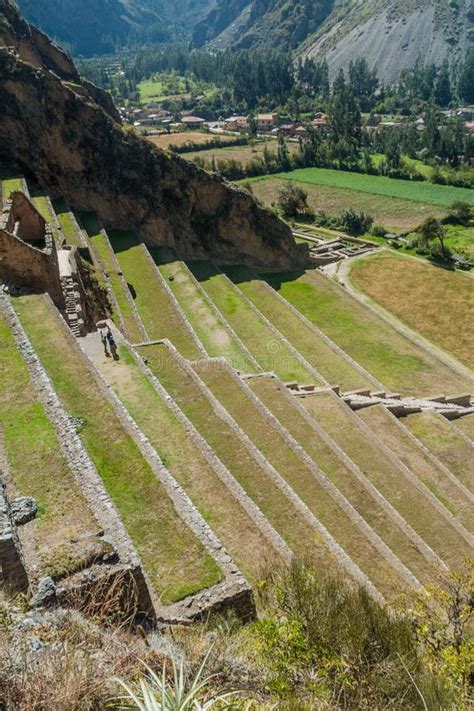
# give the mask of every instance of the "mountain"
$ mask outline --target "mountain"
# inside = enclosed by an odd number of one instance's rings
[[[402,68],[413,66],[417,60],[442,63],[445,58],[454,61],[463,55],[472,43],[474,35],[474,11],[471,0],[327,0],[219,0],[217,6],[194,29],[192,46],[199,47],[205,45],[215,48],[235,47],[239,48],[272,46],[285,50],[295,49],[298,56],[327,57],[332,78],[341,67],[346,68],[352,58],[365,57],[371,68],[375,67],[381,79],[387,82],[396,80]]]
[[[108,227],[135,230],[146,243],[173,247],[183,257],[211,256],[230,263],[235,261],[276,270],[294,267],[306,262],[306,252],[294,242],[289,227],[257,203],[249,193],[231,186],[217,175],[211,175],[188,162],[159,150],[143,139],[123,129],[107,94],[80,78],[70,58],[41,32],[25,23],[10,0],[0,0],[0,169],[6,174],[23,175],[53,196],[64,196],[75,209],[95,211]]]
[[[91,55],[112,52],[117,48],[135,44],[153,43],[166,41],[178,34],[186,34],[186,28],[191,27],[215,6],[214,0],[80,0],[18,0],[19,7],[27,20],[64,45],[74,54]]]

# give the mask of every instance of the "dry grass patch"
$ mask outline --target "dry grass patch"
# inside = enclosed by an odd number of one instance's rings
[[[351,390],[369,386],[373,386],[371,382],[362,374],[342,355],[331,348],[322,337],[315,332],[306,324],[284,303],[278,300],[266,283],[255,277],[244,268],[239,267],[226,269],[227,273],[243,292],[267,318],[292,344],[305,358],[329,383],[340,385],[343,390]],[[274,277],[279,280],[280,275]]]
[[[470,414],[472,415],[467,415],[455,421],[454,425],[458,428],[474,442],[474,414]]]
[[[27,367],[17,348],[13,335],[3,316],[0,313],[0,423],[14,487],[23,496],[31,496],[37,500],[39,512],[32,527],[37,553],[41,561],[41,571],[57,579],[86,566],[89,561],[84,556],[84,546],[76,540],[83,534],[95,535],[99,527],[62,454],[56,433],[41,404],[35,396]]]
[[[390,253],[382,253],[354,262],[350,274],[353,284],[388,311],[410,327],[441,348],[453,355],[470,368],[474,368],[474,334],[469,325],[474,323],[474,282],[470,275],[439,268],[416,259],[399,257]]]
[[[433,505],[386,455],[380,449],[377,442],[372,441],[362,427],[358,426],[350,409],[333,394],[322,393],[305,398],[301,401],[307,409],[378,489],[392,504],[412,527],[441,558],[455,569],[462,566],[464,557],[470,555],[470,548],[451,525],[444,519]],[[426,567],[420,570],[412,570],[421,582],[426,582]],[[432,580],[436,572],[433,568],[431,572]]]
[[[227,135],[222,135],[205,132],[193,131],[191,132],[183,132],[179,133],[163,134],[155,136],[145,136],[146,140],[158,147],[165,150],[169,148],[170,145],[180,146],[189,142],[196,143],[205,144],[210,141],[227,141],[233,139]]]
[[[472,531],[474,524],[474,510],[460,491],[442,471],[436,467],[423,449],[417,445],[395,418],[381,405],[360,410],[358,414],[361,418],[401,460],[432,492],[446,507],[467,529]]]
[[[403,421],[414,435],[442,462],[446,465],[455,476],[469,489],[473,490],[474,476],[474,447],[464,439],[449,422],[437,413],[424,412],[406,417]]]
[[[142,456],[137,446],[121,424],[112,405],[105,400],[84,359],[69,341],[58,323],[57,318],[42,297],[22,297],[15,302],[23,324],[62,401],[70,414],[79,419],[81,426],[79,434],[96,466],[110,497],[114,502],[137,549],[155,592],[165,603],[175,601],[214,583],[221,578],[221,571],[176,512],[171,501],[149,465]]]
[[[284,381],[296,381],[300,383],[309,383],[315,380],[315,376],[299,362],[283,340],[277,337],[264,321],[244,300],[237,290],[235,290],[224,275],[216,271],[210,262],[189,262],[190,267],[201,285],[242,341],[252,354],[264,372],[273,372]]]

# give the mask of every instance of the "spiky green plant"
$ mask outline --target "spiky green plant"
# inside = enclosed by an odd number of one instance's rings
[[[126,695],[116,700],[127,704],[119,707],[126,711],[207,711],[219,704],[225,704],[227,699],[239,693],[238,691],[231,691],[223,694],[215,695],[205,701],[201,700],[203,690],[216,675],[204,677],[204,670],[212,649],[212,646],[207,653],[195,676],[188,685],[186,678],[183,659],[179,665],[172,658],[172,666],[173,676],[172,681],[168,681],[166,675],[166,664],[163,665],[161,677],[145,664],[148,673],[146,678],[141,679],[136,690],[122,680],[117,678],[118,683],[125,689]]]

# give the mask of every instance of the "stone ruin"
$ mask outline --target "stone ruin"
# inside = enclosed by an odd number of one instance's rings
[[[13,295],[26,292],[41,293],[48,293],[55,304],[76,336],[84,336],[90,330],[94,330],[97,319],[108,315],[107,299],[93,279],[75,246],[65,244],[63,238],[56,242],[51,228],[28,197],[22,192],[15,190],[5,204],[0,219],[0,289]]]

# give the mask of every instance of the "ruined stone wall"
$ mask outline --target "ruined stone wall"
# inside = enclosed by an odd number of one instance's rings
[[[28,581],[20,551],[19,542],[17,537],[12,519],[9,505],[6,496],[3,483],[0,478],[0,584],[2,584],[8,594],[14,595],[27,589],[28,585]]]
[[[44,251],[27,244],[4,229],[0,229],[0,281],[27,288],[39,293],[48,293],[59,308],[63,308],[63,299],[59,276],[57,253],[52,243]]]

